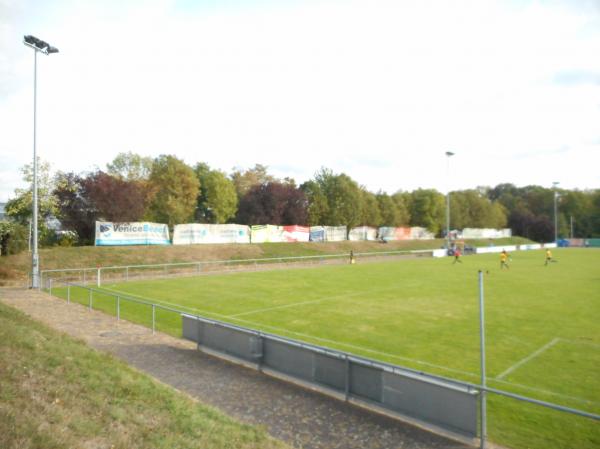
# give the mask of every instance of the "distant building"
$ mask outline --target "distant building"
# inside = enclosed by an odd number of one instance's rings
[[[6,219],[6,215],[5,210],[6,203],[4,202],[0,202],[0,220],[2,220]]]

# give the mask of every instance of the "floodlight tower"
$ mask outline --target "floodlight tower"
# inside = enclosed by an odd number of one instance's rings
[[[448,250],[450,247],[450,181],[449,183],[450,178],[449,167],[450,159],[455,153],[448,151],[445,154],[447,158],[447,183],[446,206],[446,241],[447,243],[446,246]]]
[[[39,52],[46,55],[58,53],[58,49],[52,46],[46,42],[31,35],[26,35],[23,40],[24,44],[34,50],[34,97],[33,120],[33,166],[32,207],[32,228],[33,232],[32,259],[32,288],[40,288],[39,271],[38,238],[38,192],[37,169],[36,136],[36,120],[37,78],[37,53]]]
[[[551,184],[553,184],[554,194],[554,242],[558,244],[558,220],[557,207],[558,193],[556,189],[559,183],[559,182],[556,181]]]

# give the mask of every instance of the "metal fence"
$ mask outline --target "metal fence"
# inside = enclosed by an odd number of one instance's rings
[[[292,379],[333,394],[350,401],[396,415],[463,441],[470,442],[479,437],[484,447],[485,421],[483,402],[485,392],[599,421],[600,415],[528,397],[478,384],[448,378],[374,360],[246,328],[200,316],[182,308],[170,307],[132,297],[125,294],[108,292],[97,288],[47,278],[46,285],[49,293],[55,296],[115,315],[118,320],[123,319],[147,326],[152,332],[161,331],[196,342],[200,350],[218,354],[255,366],[258,370]]]
[[[40,288],[47,290],[49,279],[59,280],[86,285],[92,285],[101,286],[103,281],[128,281],[136,279],[183,276],[191,276],[212,273],[285,268],[293,266],[306,266],[324,264],[335,264],[344,263],[349,260],[349,253],[345,254],[329,254],[309,256],[279,257],[246,259],[214,260],[190,262],[112,266],[103,266],[84,268],[74,268],[42,270],[40,274]],[[360,257],[362,261],[374,261],[382,258],[423,257],[430,257],[434,250],[411,250],[409,251],[387,251],[354,253],[354,257]]]

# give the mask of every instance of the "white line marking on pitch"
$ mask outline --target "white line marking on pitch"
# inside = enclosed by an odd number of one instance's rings
[[[357,292],[359,293],[341,295],[321,298],[313,300],[294,303],[286,304],[253,310],[230,315],[227,316],[233,318],[237,317],[254,314],[264,312],[280,309],[299,306],[303,305],[316,303],[330,300],[341,299],[359,296],[364,294],[364,292]]]
[[[542,353],[560,341],[560,338],[555,338],[531,354],[513,365],[496,377],[495,379],[501,380],[501,379],[517,369],[518,368],[528,362]]]

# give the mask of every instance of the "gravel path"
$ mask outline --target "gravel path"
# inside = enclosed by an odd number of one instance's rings
[[[153,335],[149,329],[124,321],[117,321],[114,317],[54,298],[44,293],[20,289],[0,289],[0,300],[23,311],[35,319],[63,332],[83,340],[92,347],[112,354],[138,369],[171,386],[244,422],[264,426],[271,435],[299,449],[382,449],[386,448],[419,449],[463,449],[468,447],[420,429],[283,381],[267,376],[256,371],[197,351],[196,344],[159,333]]]

